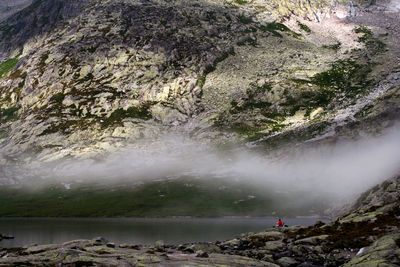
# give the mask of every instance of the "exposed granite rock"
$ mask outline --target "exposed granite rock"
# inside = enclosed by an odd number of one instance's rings
[[[400,234],[393,234],[389,235],[386,235],[380,238],[371,245],[367,247],[361,248],[354,258],[350,261],[343,265],[347,267],[352,266],[372,267],[383,266],[393,266],[400,265]]]
[[[318,223],[310,227],[301,227],[295,226],[270,230],[262,233],[248,235],[218,244],[224,253],[243,255],[276,263],[282,266],[296,266],[300,263],[304,263],[303,266],[338,266],[346,263],[346,266],[381,266],[395,266],[399,261],[400,243],[399,243],[400,211],[399,183],[400,177],[396,177],[383,183],[364,193],[356,203],[349,209],[345,215],[338,217],[327,224]],[[394,192],[397,197],[390,197]],[[273,239],[267,237],[274,237]]]
[[[287,141],[285,131],[300,130],[299,137],[306,139],[319,134],[330,124],[335,124],[336,109],[348,105],[368,92],[391,71],[398,61],[391,55],[396,49],[396,31],[372,25],[374,35],[367,42],[379,44],[390,40],[388,50],[379,50],[359,41],[362,32],[356,33],[353,26],[346,25],[337,18],[338,12],[351,13],[348,1],[197,1],[147,1],[123,0],[103,1],[94,0],[76,1],[45,0],[37,2],[1,23],[0,58],[12,60],[16,64],[0,79],[0,106],[2,114],[1,135],[4,155],[15,160],[27,152],[36,153],[41,160],[52,160],[70,156],[87,157],[117,149],[127,142],[137,142],[142,138],[156,138],[164,133],[176,131],[209,142],[243,142],[268,139],[278,143],[281,137]],[[351,74],[347,79],[350,83],[331,81],[332,86],[325,86],[323,78],[338,66],[348,68]],[[351,1],[361,11],[368,9],[375,14],[377,7],[368,1]]]
[[[57,265],[70,266],[80,266],[84,265],[93,266],[179,266],[187,265],[194,266],[265,266],[273,267],[278,265],[262,261],[240,256],[225,255],[216,253],[208,253],[204,251],[200,251],[196,254],[191,254],[183,253],[177,250],[172,250],[167,246],[161,246],[170,252],[158,251],[153,247],[143,247],[139,248],[134,245],[121,246],[113,248],[100,244],[95,240],[78,240],[58,245],[33,246],[19,249],[2,249],[0,252],[2,256],[0,260],[0,266],[20,266],[25,264],[39,266]]]

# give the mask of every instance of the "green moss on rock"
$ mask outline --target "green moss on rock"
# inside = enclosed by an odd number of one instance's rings
[[[272,33],[274,36],[282,38],[284,36],[279,32],[284,32],[289,35],[293,37],[298,38],[302,35],[300,34],[295,32],[290,29],[285,25],[283,23],[273,22],[271,23],[266,24],[268,25],[262,25],[258,28],[262,31],[267,32],[267,31]]]
[[[305,31],[306,33],[310,33],[312,32],[310,28],[306,25],[302,23],[299,21],[297,21],[297,24],[301,30]]]
[[[121,108],[114,111],[109,117],[104,119],[103,124],[102,122],[103,127],[106,127],[113,124],[121,122],[123,119],[128,118],[136,118],[146,120],[153,118],[149,109],[151,105],[152,104],[145,104],[145,105],[138,107],[131,107],[126,110],[125,110]]]
[[[19,57],[14,57],[16,58],[12,58],[5,61],[0,64],[0,78],[2,78],[2,77],[13,69],[19,61]]]
[[[65,95],[64,94],[60,92],[61,93],[58,93],[54,95],[50,98],[50,101],[58,104],[61,104],[65,97]]]
[[[21,108],[18,106],[14,106],[16,107],[12,107],[5,109],[0,109],[0,121],[9,121],[17,119],[16,112]]]

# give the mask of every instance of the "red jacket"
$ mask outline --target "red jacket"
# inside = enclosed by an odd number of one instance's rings
[[[280,221],[277,222],[277,226],[282,227],[284,226],[284,222],[280,220]]]

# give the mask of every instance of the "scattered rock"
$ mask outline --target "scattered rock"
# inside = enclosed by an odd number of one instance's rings
[[[94,245],[104,245],[108,243],[108,240],[104,239],[106,238],[101,237],[97,237],[93,239],[94,243]]]
[[[125,244],[121,244],[117,247],[121,248],[125,248],[137,250],[140,250],[142,246],[141,245]]]
[[[298,266],[299,262],[298,263],[295,259],[288,257],[283,257],[279,259],[276,262],[280,265],[285,267]]]
[[[115,248],[115,243],[107,243],[106,246],[110,248]]]
[[[209,254],[207,252],[199,250],[200,251],[196,251],[196,257],[204,258],[208,258],[209,256]]]

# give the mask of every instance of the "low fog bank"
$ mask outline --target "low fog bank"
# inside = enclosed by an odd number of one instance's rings
[[[34,168],[30,168],[30,180],[34,179],[58,181],[64,183],[89,182],[119,183],[145,181],[165,179],[178,179],[182,177],[222,179],[234,182],[244,182],[276,192],[307,192],[316,196],[328,196],[342,202],[356,196],[376,184],[400,173],[400,128],[396,127],[380,137],[366,137],[360,140],[343,142],[335,145],[321,145],[317,147],[294,151],[278,158],[240,149],[225,151],[195,142],[181,136],[169,136],[157,143],[150,143],[141,150],[130,148],[105,156],[101,159],[73,160],[67,160],[49,163],[36,163]]]

